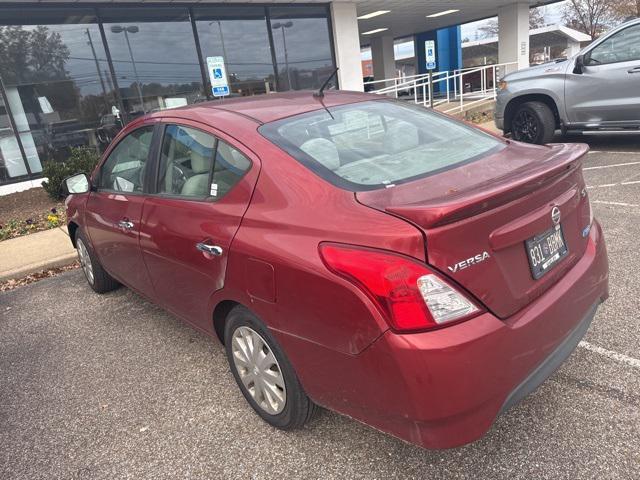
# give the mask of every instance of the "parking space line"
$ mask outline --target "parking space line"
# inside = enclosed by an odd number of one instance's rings
[[[596,153],[611,154],[615,154],[636,155],[640,155],[640,151],[635,151],[637,152],[631,151],[605,151],[595,150],[591,150],[587,153],[592,154]]]
[[[640,165],[640,161],[636,162],[620,163],[619,164],[605,165],[600,166],[584,167],[583,170],[585,171],[592,170],[609,168],[625,166],[636,165]]]
[[[621,202],[606,201],[596,200],[592,200],[591,203],[597,204],[612,205],[616,206],[635,207],[639,207],[640,205],[636,204],[632,204]]]
[[[608,358],[627,365],[632,367],[640,369],[640,360],[628,356],[617,352],[613,351],[597,346],[585,341],[581,341],[578,345],[580,347]]]
[[[630,181],[615,183],[599,185],[587,186],[587,189],[594,188],[603,188],[619,186],[623,186],[640,184],[640,180],[636,181]]]

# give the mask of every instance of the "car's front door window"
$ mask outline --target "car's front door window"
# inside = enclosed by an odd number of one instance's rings
[[[151,145],[154,126],[148,126],[139,128],[123,138],[111,152],[100,170],[99,188],[104,189],[132,193],[141,193],[143,189],[145,168]]]
[[[640,60],[640,24],[636,24],[621,31],[613,35],[594,48],[590,53],[587,63],[589,65],[597,65]]]

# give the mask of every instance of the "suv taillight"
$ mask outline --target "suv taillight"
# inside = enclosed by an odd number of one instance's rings
[[[420,262],[400,255],[373,249],[337,244],[326,243],[320,245],[320,254],[328,269],[353,283],[366,293],[385,317],[391,328],[400,332],[422,331],[441,327],[468,319],[481,313],[481,309],[436,273]]]

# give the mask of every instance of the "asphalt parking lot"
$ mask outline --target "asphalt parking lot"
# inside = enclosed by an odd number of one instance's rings
[[[640,249],[640,136],[608,137],[573,137],[567,140],[588,141],[593,149],[585,163],[585,175],[596,214],[605,231],[611,267],[611,298],[601,308],[587,336],[567,362],[540,389],[498,419],[484,439],[462,448],[444,451],[425,451],[326,410],[300,432],[283,433],[262,422],[247,406],[228,369],[222,346],[124,288],[103,296],[92,294],[79,270],[0,294],[0,479],[99,479],[132,478],[283,479],[495,478],[640,479]]]

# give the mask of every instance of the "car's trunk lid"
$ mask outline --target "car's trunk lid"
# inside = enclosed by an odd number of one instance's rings
[[[426,238],[428,262],[472,293],[500,318],[508,317],[531,302],[561,278],[584,252],[587,242],[585,233],[589,220],[589,210],[580,161],[588,146],[561,144],[541,147],[510,143],[505,148],[486,157],[432,176],[387,188],[357,193],[356,198],[363,204],[408,220],[422,230]],[[524,242],[554,227],[551,212],[555,205],[561,212],[560,222],[568,254],[539,279],[533,277]]]

